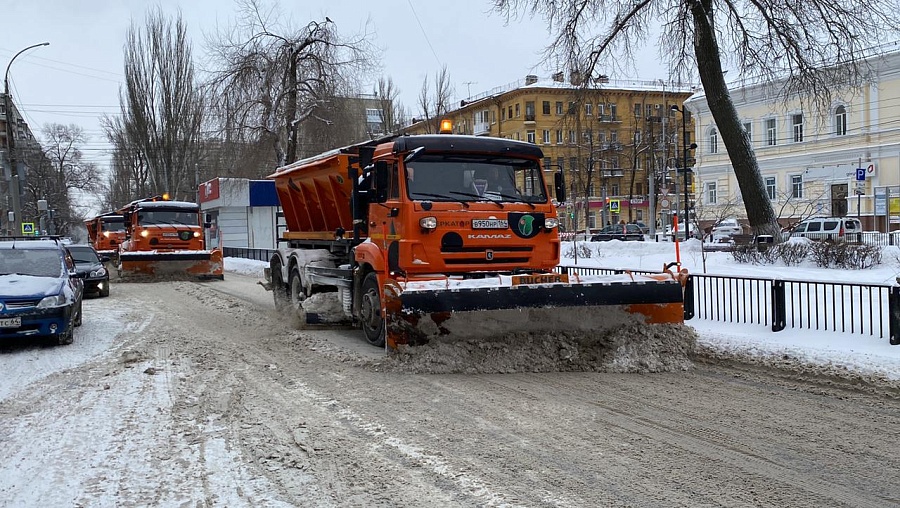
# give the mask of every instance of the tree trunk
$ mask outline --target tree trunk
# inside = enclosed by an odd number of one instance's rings
[[[755,155],[749,140],[743,130],[740,119],[729,94],[722,69],[719,49],[714,30],[712,4],[711,0],[701,0],[690,5],[694,23],[694,46],[696,59],[707,102],[731,161],[737,182],[741,192],[748,219],[755,235],[764,234],[773,235],[776,241],[780,241],[780,228],[771,202],[767,194]]]

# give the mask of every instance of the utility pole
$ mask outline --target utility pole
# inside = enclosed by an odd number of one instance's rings
[[[26,47],[14,55],[7,66],[4,77],[4,97],[5,103],[8,156],[10,167],[10,178],[9,193],[12,212],[9,227],[13,236],[21,234],[22,213],[20,187],[21,180],[15,149],[15,143],[17,126],[12,125],[17,122],[13,110],[9,87],[9,73],[11,65],[19,55],[32,48],[50,45],[49,41]]]

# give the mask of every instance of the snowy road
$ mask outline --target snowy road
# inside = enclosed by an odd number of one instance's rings
[[[354,330],[295,330],[273,313],[269,295],[252,278],[229,274],[222,283],[115,284],[111,298],[85,301],[85,322],[71,347],[3,345],[0,355],[0,506],[412,506],[884,506],[900,504],[900,486],[893,480],[900,463],[891,429],[900,425],[900,394],[894,389],[817,376],[814,371],[785,371],[700,358],[689,372],[650,375],[571,372],[482,375],[408,374],[385,368],[383,353],[367,346]]]

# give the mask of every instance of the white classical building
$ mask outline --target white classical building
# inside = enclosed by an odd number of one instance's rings
[[[767,192],[780,221],[787,224],[812,216],[860,216],[865,229],[885,230],[889,216],[900,216],[900,52],[868,60],[870,78],[859,87],[832,91],[833,99],[826,110],[814,110],[813,101],[792,97],[785,98],[779,84],[747,86],[731,89],[731,96],[756,155]],[[703,93],[690,97],[684,104],[694,116],[695,134],[697,142],[694,190],[697,200],[697,213],[701,223],[717,216],[717,212],[731,205],[739,218],[746,215],[731,163]]]

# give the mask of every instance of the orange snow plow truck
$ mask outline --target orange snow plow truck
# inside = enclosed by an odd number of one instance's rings
[[[392,137],[333,150],[283,167],[272,175],[287,227],[266,271],[267,287],[273,290],[277,309],[295,311],[308,323],[352,322],[362,329],[368,342],[376,346],[419,345],[452,337],[464,339],[515,332],[582,331],[587,333],[629,323],[684,323],[683,285],[678,274],[593,276],[557,273],[561,249],[556,209],[544,180],[541,149],[533,144],[498,138],[443,134]],[[562,172],[554,174],[556,200],[565,202],[565,185]]]
[[[85,225],[88,232],[90,243],[100,255],[105,255],[116,261],[118,253],[118,247],[125,239],[126,232],[123,215],[112,212],[99,215],[91,219],[85,221]]]
[[[196,278],[223,279],[223,255],[220,249],[206,250],[203,231],[210,224],[202,222],[200,206],[196,203],[166,200],[158,196],[134,201],[116,211],[123,216],[126,238],[119,246],[118,268],[120,277],[141,279]]]

